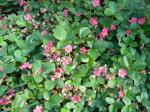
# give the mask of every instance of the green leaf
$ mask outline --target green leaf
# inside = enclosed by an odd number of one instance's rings
[[[42,65],[43,73],[46,74],[51,72],[55,70],[55,64],[50,62],[49,62],[44,63],[43,61]]]
[[[109,107],[109,112],[118,112],[118,109],[116,105],[118,104],[111,104]]]
[[[110,1],[109,4],[109,6],[112,12],[115,13],[117,9],[116,3],[112,1]]]
[[[0,96],[2,96],[8,88],[8,87],[4,85],[0,85]]]
[[[141,99],[146,99],[147,100],[149,96],[147,92],[145,91],[144,90],[141,94]]]
[[[70,31],[65,30],[63,26],[59,25],[58,24],[54,30],[54,37],[59,40],[67,40],[72,38],[72,35]]]
[[[63,41],[58,41],[57,44],[57,49],[60,49],[66,46],[68,43],[69,42],[65,41],[61,40]]]
[[[105,99],[108,104],[112,104],[116,101],[114,99],[110,97],[106,97],[106,99]]]
[[[26,26],[26,22],[23,18],[23,15],[19,15],[21,16],[18,16],[16,24],[19,26],[24,27]]]
[[[30,89],[34,89],[36,86],[33,82],[29,82],[28,85],[28,86]]]
[[[30,81],[29,80],[29,76],[26,74],[22,74],[21,77],[22,80],[26,82]]]
[[[114,15],[113,9],[112,11],[110,8],[106,8],[104,12],[105,15],[108,16]]]
[[[20,39],[15,41],[17,42],[16,43],[18,47],[22,49],[27,47],[25,40]]]
[[[21,50],[17,50],[14,52],[15,60],[16,61],[22,62],[22,63],[26,61],[27,58],[23,56],[22,57],[22,53]]]
[[[48,90],[52,90],[55,85],[54,85],[53,81],[49,80],[46,80],[45,83],[45,89]]]
[[[123,21],[124,20],[121,14],[119,13],[115,13],[116,20],[117,18],[119,21]]]
[[[45,91],[44,94],[44,98],[45,100],[49,100],[49,96],[50,96],[48,91]]]
[[[102,52],[106,50],[109,46],[109,43],[103,40],[99,40],[94,43],[94,48],[95,48],[101,51]]]
[[[132,64],[132,68],[137,70],[141,70],[145,69],[146,65],[145,61],[140,60],[137,60]]]
[[[61,88],[65,87],[64,86],[64,82],[63,79],[58,79],[56,80],[55,81],[56,85],[57,85]]]
[[[123,101],[125,104],[126,105],[131,105],[131,100],[127,97],[123,97]]]
[[[35,73],[33,77],[36,82],[39,83],[43,80],[43,76],[40,74]]]
[[[125,66],[128,68],[129,67],[129,63],[127,55],[126,54],[123,58]]]
[[[86,62],[84,63],[89,62],[89,57],[84,55],[79,56],[81,57],[82,62]]]
[[[5,40],[6,39],[12,42],[15,42],[17,39],[16,34],[15,36],[12,32],[11,34],[5,36]]]
[[[111,88],[115,88],[117,85],[117,80],[115,79],[110,79],[108,82],[108,86]]]
[[[6,73],[7,75],[7,73],[11,73],[15,71],[16,70],[15,65],[10,63],[11,64],[6,64],[3,66],[5,74]]]
[[[56,95],[52,95],[49,100],[44,103],[44,105],[47,110],[51,110],[53,107],[61,105],[60,104],[61,100],[61,96],[57,94]]]
[[[90,29],[87,27],[82,27],[79,32],[79,37],[82,38],[88,36],[90,33]]]
[[[96,59],[100,54],[99,52],[93,49],[90,49],[88,50],[88,54],[92,59]]]
[[[62,107],[61,112],[69,112],[67,109],[63,108]]]

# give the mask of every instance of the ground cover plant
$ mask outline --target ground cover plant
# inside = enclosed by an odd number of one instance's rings
[[[150,41],[150,0],[17,0],[0,0],[0,112],[150,112]]]

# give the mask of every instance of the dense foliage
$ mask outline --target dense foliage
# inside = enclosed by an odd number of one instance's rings
[[[149,71],[150,67],[150,13],[150,0],[66,0],[0,0],[0,111],[7,112],[61,112],[133,112],[150,112],[150,75]]]

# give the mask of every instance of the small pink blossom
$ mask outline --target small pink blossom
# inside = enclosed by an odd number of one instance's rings
[[[129,29],[125,31],[125,33],[127,37],[131,34],[131,30]]]
[[[77,103],[80,102],[80,96],[76,95],[75,95],[71,97],[71,99],[73,103]]]
[[[65,52],[69,53],[72,52],[73,48],[71,45],[68,45],[64,47]]]
[[[99,34],[100,38],[104,39],[108,34],[108,29],[104,27],[100,33]]]
[[[128,22],[131,24],[137,23],[138,19],[136,17],[132,17]]]
[[[93,75],[96,76],[100,76],[102,72],[100,69],[97,68],[93,70]]]
[[[116,30],[116,27],[113,23],[110,27],[110,29],[111,31]]]
[[[20,66],[19,67],[20,70],[23,70],[27,68],[30,69],[32,68],[30,64],[28,63],[30,62],[26,62],[24,63]]]
[[[32,111],[35,112],[42,112],[43,107],[41,106],[36,106],[36,108]]]
[[[107,72],[107,65],[103,65],[105,66],[100,67],[100,70],[102,74],[106,74]]]
[[[63,72],[63,69],[61,68],[56,68],[54,76],[54,78],[60,78]]]
[[[42,74],[43,71],[41,67],[39,67],[38,70],[38,74]]]
[[[127,73],[125,69],[119,69],[118,75],[122,78],[125,78],[127,75]]]
[[[26,13],[24,14],[24,18],[26,21],[30,21],[32,18],[32,17],[30,13]]]
[[[81,55],[82,54],[86,54],[88,50],[84,47],[81,47],[80,50]]]
[[[93,72],[94,77],[95,76],[99,76],[103,74],[105,75],[107,72],[107,65],[105,65],[99,68],[94,69]]]
[[[145,17],[141,17],[143,18],[138,19],[138,23],[139,25],[143,25],[145,22]]]
[[[19,3],[20,7],[25,6],[26,6],[26,2],[23,0],[19,0]]]
[[[94,8],[95,7],[100,6],[100,0],[92,0],[92,4]]]
[[[111,78],[110,74],[107,74],[105,77],[106,80],[109,80]]]
[[[56,61],[59,55],[57,54],[53,54],[51,57],[52,60],[55,61]]]
[[[47,30],[43,30],[41,33],[42,36],[44,36],[48,34],[48,31]]]
[[[11,103],[12,101],[9,97],[5,96],[3,96],[0,100],[0,105],[7,105]]]
[[[44,47],[44,51],[43,55],[48,56],[46,57],[50,56],[50,49],[51,49],[53,45],[52,41],[48,41],[48,43],[47,44],[42,47]]]
[[[77,12],[75,15],[79,17],[81,16],[81,13]]]
[[[118,91],[119,97],[120,98],[122,98],[124,95],[124,93],[122,89]]]
[[[94,26],[97,26],[98,24],[98,23],[96,19],[92,17],[91,19],[90,17],[89,23]]]
[[[67,17],[68,15],[68,9],[64,9],[63,11],[64,17]]]
[[[71,59],[72,61],[71,57],[65,56],[61,58],[61,61],[64,66],[68,65],[69,63],[70,65]]]
[[[53,4],[54,2],[55,4],[55,0],[51,0]]]
[[[16,91],[14,89],[10,89],[8,92],[9,95],[9,99],[13,97],[15,94],[14,92]]]
[[[69,84],[65,84],[64,89],[68,91],[71,90],[71,86]]]

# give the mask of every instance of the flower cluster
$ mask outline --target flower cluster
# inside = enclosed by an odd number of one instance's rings
[[[7,105],[11,103],[12,101],[12,99],[15,94],[13,93],[16,92],[12,89],[11,88],[8,92],[8,96],[4,95],[0,100],[0,105]]]
[[[65,112],[104,111],[108,112],[115,111],[121,112],[128,111],[150,111],[149,86],[148,66],[150,57],[149,46],[149,25],[150,21],[147,7],[143,11],[143,5],[147,3],[141,0],[124,2],[124,0],[63,0],[25,0],[11,1],[12,5],[6,0],[3,0],[6,5],[2,6],[4,12],[0,18],[0,84],[0,111],[7,111],[18,112],[22,111],[43,112]]]
[[[33,67],[28,63],[30,62],[26,62],[24,63],[20,66],[19,67],[20,70],[23,70],[27,68],[30,69]]]

